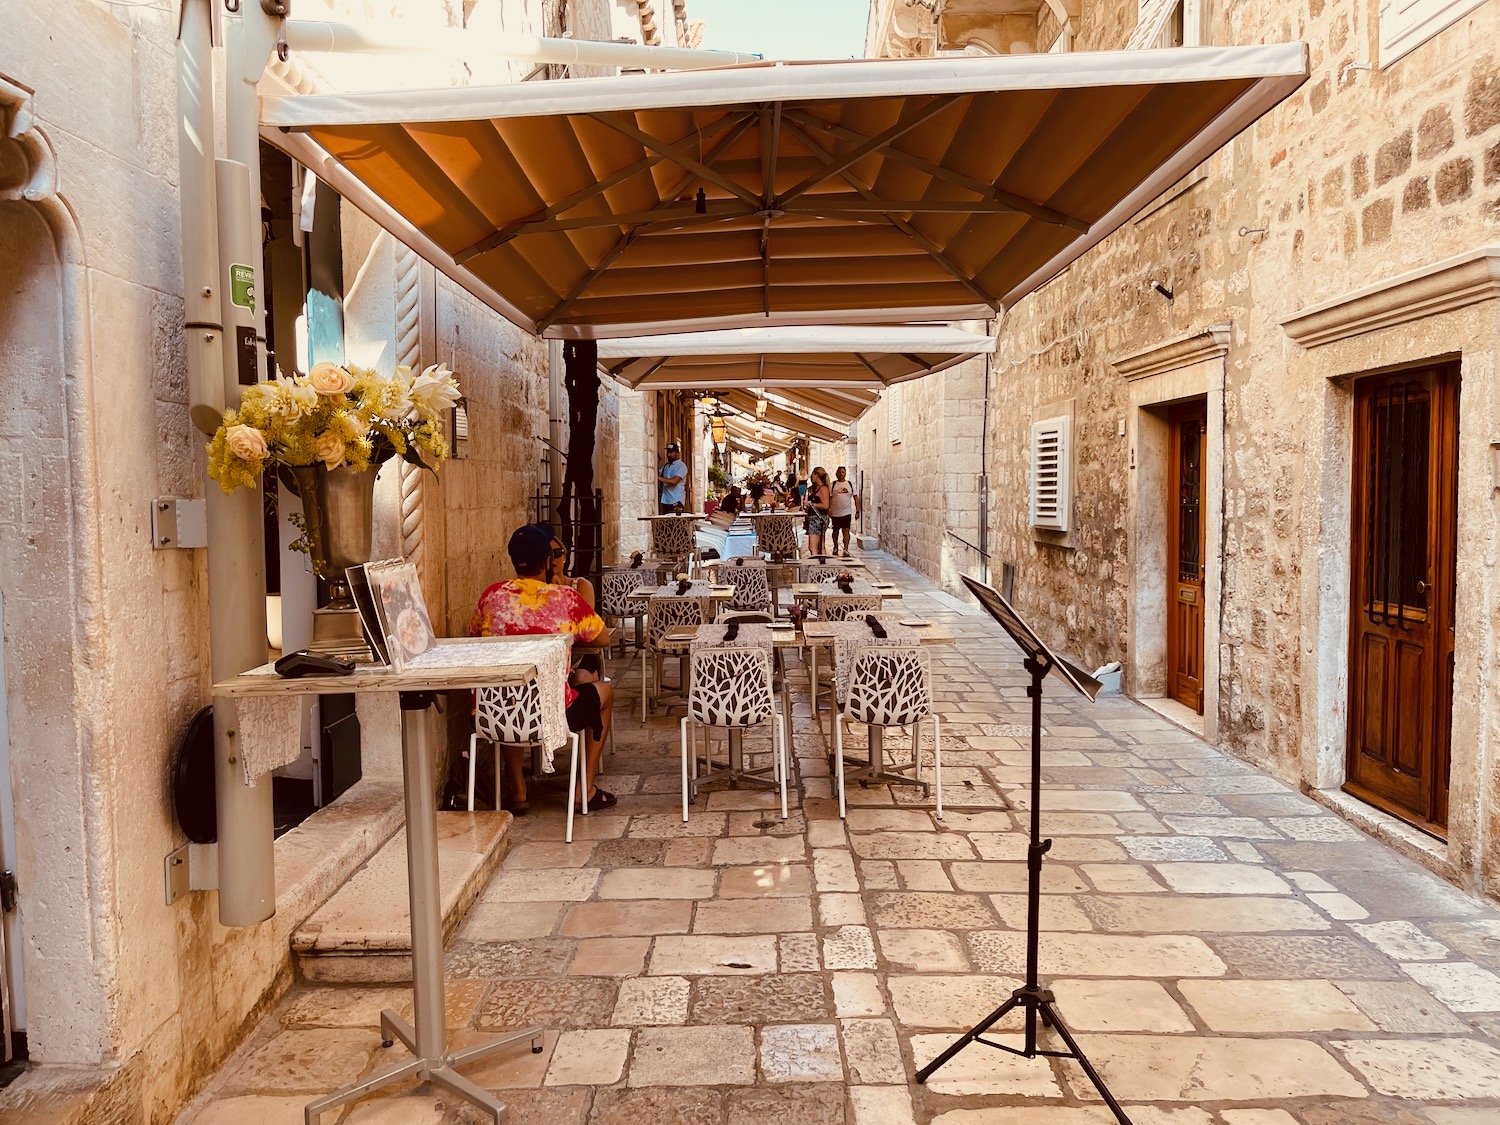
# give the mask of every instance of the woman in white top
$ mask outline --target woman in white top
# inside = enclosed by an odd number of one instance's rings
[[[846,468],[841,466],[836,469],[836,476],[831,485],[829,510],[832,526],[831,546],[835,554],[839,553],[839,536],[842,531],[843,541],[842,556],[847,559],[850,555],[851,519],[859,514],[859,501],[847,476]]]

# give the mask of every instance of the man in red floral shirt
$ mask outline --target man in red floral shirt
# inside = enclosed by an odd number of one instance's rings
[[[553,529],[546,523],[522,526],[512,535],[507,548],[518,577],[492,585],[482,593],[468,627],[470,636],[508,636],[571,633],[584,642],[595,640],[606,629],[603,621],[574,588],[546,582],[544,575],[553,551]],[[616,805],[616,796],[591,786],[598,771],[603,742],[612,720],[613,684],[595,680],[591,673],[577,671],[566,689],[565,700],[569,730],[585,733],[585,785],[589,785],[588,804],[589,810]],[[511,795],[505,807],[520,815],[528,811],[520,747],[505,747],[508,791]]]

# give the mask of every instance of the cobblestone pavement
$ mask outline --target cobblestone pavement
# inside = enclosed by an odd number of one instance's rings
[[[549,1027],[544,1054],[514,1053],[467,1070],[480,1085],[503,1092],[517,1125],[747,1125],[764,1121],[804,1125],[1102,1125],[1111,1120],[1074,1062],[1018,1058],[973,1045],[922,1087],[913,1073],[1017,985],[1024,947],[1025,678],[1014,649],[987,617],[966,614],[900,565],[878,559],[876,568],[907,587],[906,610],[951,625],[959,644],[932,651],[944,731],[946,820],[938,824],[918,790],[852,787],[847,824],[831,799],[825,746],[799,699],[794,743],[800,784],[784,824],[761,794],[721,789],[700,797],[686,826],[678,816],[678,709],[639,726],[639,668],[623,673],[618,744],[603,784],[620,795],[618,807],[580,819],[574,845],[563,844],[560,798],[514,824],[514,847],[449,947],[449,1015],[458,1043],[536,1022]],[[1090,705],[1058,688],[1045,701],[1045,833],[1055,841],[1045,869],[1042,967],[1081,1043],[1138,1125],[1495,1125],[1500,1115],[1500,916],[1297,793],[1119,696]],[[307,1098],[397,1059],[403,1048],[380,1050],[374,1027],[381,1006],[406,1002],[403,989],[296,987],[220,1074],[193,1125],[296,1122]],[[400,1086],[338,1117],[350,1125],[469,1121],[467,1109]]]

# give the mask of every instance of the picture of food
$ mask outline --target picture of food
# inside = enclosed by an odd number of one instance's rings
[[[428,613],[415,566],[409,562],[394,560],[370,565],[366,571],[379,609],[390,652],[392,664],[399,672],[414,658],[434,647],[436,640]]]

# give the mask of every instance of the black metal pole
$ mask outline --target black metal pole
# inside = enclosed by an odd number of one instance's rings
[[[1046,675],[1046,668],[1029,656],[1023,665],[1031,675],[1031,683],[1026,690],[1032,704],[1030,819],[1028,855],[1028,913],[1025,990],[1034,995],[1040,993],[1039,974],[1040,900],[1043,857],[1051,846],[1052,840],[1041,841],[1041,793],[1040,778],[1041,770],[1042,682]],[[1025,1056],[1032,1057],[1037,1050],[1035,1009],[1028,1004],[1025,1031]]]

